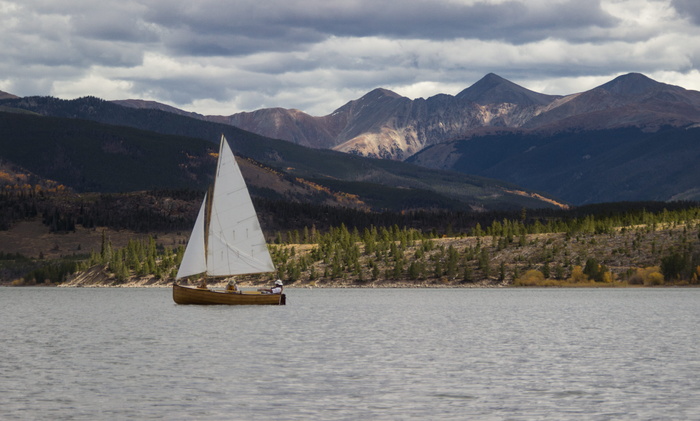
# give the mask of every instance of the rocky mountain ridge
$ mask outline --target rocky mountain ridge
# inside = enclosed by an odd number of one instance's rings
[[[65,100],[48,97],[29,97],[20,99],[0,101],[0,105],[15,111],[0,113],[0,159],[39,177],[50,179],[79,192],[121,192],[160,189],[204,189],[213,173],[215,140],[224,134],[237,155],[254,195],[270,200],[333,205],[366,210],[454,209],[465,206],[480,209],[563,206],[529,191],[524,195],[519,193],[523,188],[512,184],[450,172],[437,171],[401,162],[371,159],[324,149],[307,148],[285,141],[266,138],[228,125],[214,123],[159,110],[125,107],[93,97]]]
[[[376,168],[406,161],[425,167],[500,180],[577,205],[609,201],[670,200],[700,200],[697,163],[700,158],[700,145],[696,140],[700,125],[700,92],[658,82],[638,73],[629,73],[588,91],[564,96],[536,93],[491,73],[456,95],[439,94],[429,98],[412,100],[386,89],[378,88],[324,116],[315,117],[298,110],[271,108],[225,116],[204,116],[150,101],[130,100],[109,102],[90,97],[69,101],[38,97],[1,100],[0,105],[11,111],[90,120],[181,136],[190,136],[211,141],[224,131],[234,138],[250,139],[239,143],[238,153],[297,176],[313,180],[323,173],[327,185],[348,192],[368,189],[337,185],[338,180],[366,183],[390,184],[392,188],[407,188],[405,177],[398,181]],[[403,174],[412,173],[411,187],[423,188],[419,167],[396,169]],[[465,189],[439,182],[441,194],[461,194]],[[358,162],[363,156],[389,159]],[[253,132],[269,140],[254,139]]]
[[[700,92],[658,82],[638,73],[624,75],[588,91],[562,96],[537,93],[491,73],[456,95],[439,94],[427,99],[420,98],[412,100],[385,89],[377,88],[358,99],[351,101],[326,116],[314,117],[300,111],[279,108],[258,110],[250,113],[237,113],[217,120],[266,136],[286,140],[315,148],[325,148],[372,157],[403,160],[429,146],[494,131],[535,131],[553,133],[569,130],[595,130],[628,127],[638,127],[653,131],[663,126],[679,127],[700,122]]]
[[[538,132],[551,134],[569,130],[595,130],[634,127],[655,131],[664,126],[681,127],[700,122],[700,92],[655,81],[640,73],[628,73],[590,90],[566,95],[547,95],[527,89],[495,74],[490,73],[456,95],[440,94],[427,98],[410,99],[383,88],[376,88],[360,98],[350,101],[326,116],[312,116],[298,109],[269,108],[223,116],[203,115],[178,109],[158,102],[133,99],[112,102],[130,108],[159,110],[206,121],[231,125],[267,137],[289,141],[304,146],[321,149],[330,149],[369,157],[404,160],[429,146],[495,132]],[[11,94],[0,92],[0,98],[18,98]]]

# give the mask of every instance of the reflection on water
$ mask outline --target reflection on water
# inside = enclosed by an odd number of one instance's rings
[[[0,419],[360,419],[638,419],[700,419],[700,328],[700,290],[696,289],[415,289],[287,289],[288,306],[232,307],[179,306],[172,302],[170,289],[94,289],[0,288],[2,358],[0,362]]]

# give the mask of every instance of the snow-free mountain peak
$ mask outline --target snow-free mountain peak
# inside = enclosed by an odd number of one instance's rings
[[[527,89],[493,73],[489,73],[471,86],[465,89],[455,96],[459,99],[472,102],[482,105],[498,104],[509,103],[523,106],[538,105],[547,105],[559,97],[557,96],[541,94]]]
[[[614,95],[634,96],[646,94],[651,91],[665,87],[673,87],[669,85],[658,82],[640,73],[629,73],[618,77],[602,85],[598,88]]]
[[[393,98],[402,98],[402,96],[390,90],[383,88],[376,88],[363,96],[362,99],[373,100],[380,99],[384,97]]]
[[[545,130],[553,133],[575,128],[579,130],[595,130],[629,126],[644,127],[654,130],[664,125],[680,126],[700,122],[700,92],[658,82],[638,73],[627,74],[588,91],[565,96],[547,95],[529,90],[493,73],[489,73],[478,81],[455,96],[443,94],[412,100],[386,89],[377,88],[354,100],[348,102],[327,116],[289,115],[282,119],[270,116],[257,112],[245,119],[238,115],[230,117],[230,123],[257,133],[319,148],[328,148],[359,155],[402,160],[429,146],[486,132],[500,131]]]
[[[350,101],[326,116],[312,116],[298,110],[272,108],[234,114],[230,116],[208,116],[190,115],[196,118],[233,125],[264,136],[286,140],[312,148],[331,149],[366,156],[403,160],[429,146],[492,132],[544,131],[554,133],[570,130],[596,130],[626,127],[639,127],[651,132],[665,126],[680,127],[700,123],[700,92],[655,81],[640,73],[628,73],[590,90],[565,96],[547,95],[531,91],[494,73],[490,73],[456,95],[438,94],[428,98],[409,99],[385,88],[377,88],[356,99]],[[128,101],[121,104],[136,107],[166,109],[158,104],[146,101]]]
[[[348,116],[352,115],[365,114],[371,110],[376,110],[383,107],[388,103],[395,103],[398,101],[403,100],[410,101],[410,100],[390,90],[383,88],[375,88],[358,99],[350,101],[334,111],[331,115],[325,117],[332,117],[342,115]]]

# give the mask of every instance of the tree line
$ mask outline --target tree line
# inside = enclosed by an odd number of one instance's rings
[[[43,224],[49,227],[50,232],[57,233],[75,231],[78,226],[89,229],[94,229],[98,227],[120,230],[125,229],[143,233],[173,230],[190,229],[195,217],[197,207],[195,203],[202,194],[193,190],[163,190],[148,192],[116,194],[93,194],[77,195],[69,192],[59,193],[50,193],[32,188],[18,189],[6,187],[0,191],[0,230],[9,230],[16,222],[31,220],[40,217]]]
[[[278,240],[275,232],[282,231],[284,242],[288,232],[300,232],[313,226],[322,231],[345,224],[348,228],[361,230],[374,226],[396,226],[414,228],[435,235],[500,235],[505,231],[514,235],[553,232],[605,232],[616,226],[665,222],[675,211],[697,212],[698,202],[625,202],[591,205],[568,209],[514,209],[490,212],[434,210],[418,210],[399,212],[376,212],[312,203],[305,203],[256,197],[254,203],[264,230],[272,240]],[[189,230],[195,220],[203,192],[189,189],[160,190],[136,193],[89,194],[77,195],[66,191],[50,192],[30,186],[23,188],[5,186],[0,192],[0,230],[7,230],[17,222],[41,216],[43,222],[53,232],[71,232],[79,226],[90,229],[98,227],[132,230],[143,233],[172,230]]]
[[[663,209],[649,212],[646,208],[566,218],[531,219],[523,209],[516,219],[493,220],[483,228],[479,222],[466,233],[453,234],[459,237],[471,237],[472,241],[458,249],[452,245],[442,246],[439,240],[443,236],[434,231],[425,232],[414,228],[384,227],[371,226],[360,231],[357,227],[350,229],[344,225],[321,234],[315,227],[276,233],[275,243],[288,245],[274,249],[280,275],[288,281],[347,278],[351,277],[360,282],[379,279],[410,280],[443,279],[468,283],[480,279],[490,279],[498,282],[519,280],[529,270],[536,270],[545,279],[568,280],[574,283],[588,282],[609,283],[616,279],[631,283],[658,284],[660,278],[669,283],[682,281],[697,282],[700,270],[700,208],[680,205],[675,210]],[[658,230],[666,233],[665,248],[654,239],[647,242],[647,252],[657,265],[633,269],[614,274],[604,261],[606,257],[586,256],[595,249],[594,242],[619,238],[624,239],[625,246],[611,250],[612,256],[633,261],[643,250],[642,240],[653,237]],[[494,257],[507,249],[523,249],[540,241],[533,234],[563,233],[562,243],[543,242],[540,253],[527,258],[518,256],[509,261]],[[310,254],[295,258],[295,244],[317,244]],[[576,255],[568,255],[568,243],[584,244]],[[316,268],[315,262],[322,262],[323,273]]]
[[[494,219],[489,222],[477,222],[466,231],[459,232],[450,227],[425,230],[405,225],[384,225],[350,226],[342,222],[338,226],[319,227],[314,224],[297,229],[278,231],[271,235],[271,253],[277,267],[276,276],[289,283],[346,280],[359,284],[380,280],[449,283],[470,283],[486,280],[494,283],[537,284],[545,280],[603,284],[619,281],[648,284],[683,282],[696,282],[700,269],[700,206],[678,205],[673,209],[649,210],[645,208],[561,218],[550,212],[546,218],[536,211],[526,210],[511,213],[512,218]],[[133,276],[150,276],[164,280],[172,279],[182,258],[183,246],[171,249],[158,245],[154,237],[145,242],[132,241],[123,249],[113,249],[107,238],[103,238],[102,250],[85,258],[74,270],[81,270],[94,265],[104,265],[119,283]],[[641,262],[638,268],[629,267],[622,271],[612,268],[615,259]],[[56,281],[61,283],[72,266],[54,267]],[[596,252],[598,245],[607,242],[620,242],[604,254]],[[544,238],[536,234],[558,233],[558,236]],[[650,256],[642,262],[636,255]],[[37,281],[46,274],[37,273]],[[252,279],[265,280],[265,275]]]

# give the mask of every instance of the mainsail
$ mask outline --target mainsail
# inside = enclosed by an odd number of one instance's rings
[[[204,273],[209,276],[220,277],[236,275],[270,272],[275,271],[253,204],[238,165],[227,141],[222,134],[215,181],[209,209],[207,209],[207,196],[204,200],[188,243],[176,279],[188,276]]]

